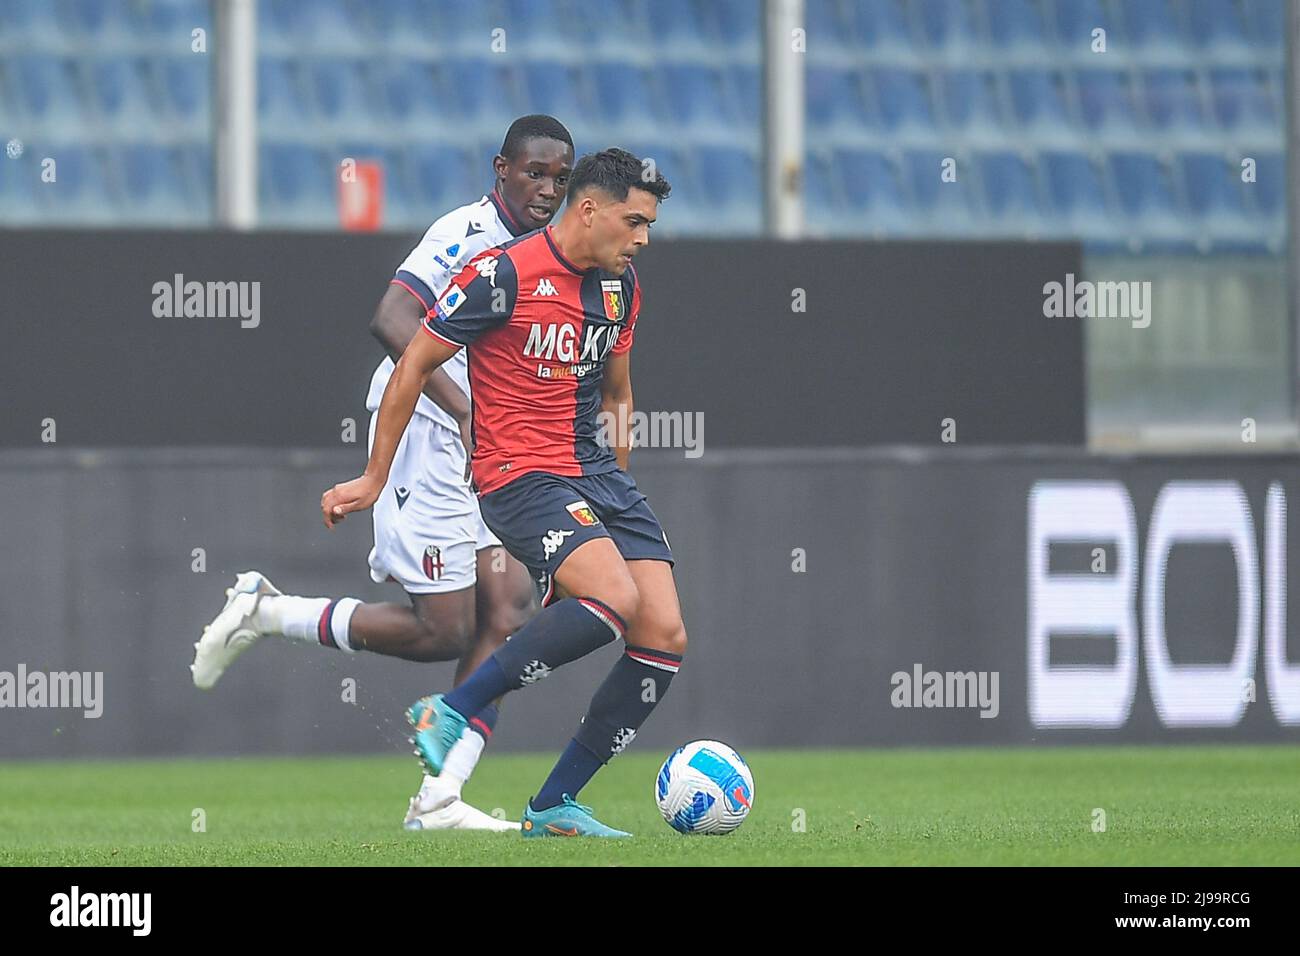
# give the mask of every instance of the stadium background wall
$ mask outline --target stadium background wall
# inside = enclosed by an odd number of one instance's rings
[[[1300,556],[1300,533],[1282,528],[1285,501],[1300,495],[1296,457],[1140,458],[1090,456],[1076,450],[962,449],[719,450],[694,461],[666,451],[639,452],[634,468],[672,539],[691,644],[686,665],[636,745],[662,749],[696,737],[718,737],[739,747],[1296,740],[1300,709],[1300,628],[1285,615],[1286,571]],[[401,708],[416,696],[448,683],[451,665],[420,665],[269,642],[254,649],[207,695],[189,682],[190,647],[235,570],[256,565],[283,587],[308,593],[399,598],[395,587],[363,583],[370,528],[366,519],[347,522],[332,536],[321,527],[316,507],[321,489],[357,466],[357,450],[181,449],[81,451],[51,447],[0,452],[0,525],[4,531],[1,671],[103,671],[103,715],[93,720],[71,710],[6,709],[0,713],[0,756],[82,756],[407,750]],[[493,746],[502,750],[555,748],[567,737],[616,650],[610,647],[508,700]],[[892,674],[925,670],[999,672],[998,716],[983,719],[976,708],[896,708]],[[1056,678],[1082,663],[1095,669],[1082,690],[1035,702],[1030,628],[1060,611],[1049,659]],[[1046,720],[1099,700],[1113,703],[1112,727]],[[1158,644],[1146,597],[1163,580],[1164,637]],[[1133,625],[1126,651],[1103,635]],[[1114,600],[1068,589],[1093,582]],[[193,548],[205,549],[206,571],[193,571]],[[355,704],[343,699],[346,679],[355,679]],[[1152,665],[1163,647],[1173,667]],[[1167,553],[1152,543],[1180,539]]]
[[[1078,244],[799,242],[674,240],[653,243],[637,260],[645,301],[634,360],[638,408],[703,414],[706,448],[836,447],[889,443],[939,445],[943,419],[954,419],[959,444],[1082,444],[1084,437],[1082,322],[1043,317],[1043,285],[1081,272]],[[342,419],[364,420],[363,396],[381,349],[365,329],[394,269],[419,237],[407,234],[0,231],[0,283],[5,342],[0,354],[4,415],[0,417],[0,447],[40,447],[45,419],[55,419],[59,447],[236,446],[339,448]],[[258,323],[246,329],[237,317],[156,317],[154,285],[173,286],[179,274],[183,282],[258,283]]]

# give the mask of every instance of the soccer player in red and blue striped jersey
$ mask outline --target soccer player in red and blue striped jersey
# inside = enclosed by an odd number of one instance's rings
[[[631,259],[649,242],[649,230],[670,187],[660,173],[624,150],[612,149],[580,159],[569,181],[568,206],[560,222],[482,253],[445,289],[399,362],[381,402],[370,461],[363,476],[330,489],[322,498],[323,519],[330,528],[350,512],[371,507],[384,485],[395,448],[429,372],[466,347],[473,403],[473,472],[484,520],[512,554],[550,585],[547,606],[453,692],[422,699],[409,709],[417,751],[430,774],[440,773],[446,753],[477,709],[616,639],[625,639],[625,651],[594,696],[586,716],[547,780],[525,808],[521,825],[526,836],[627,836],[601,823],[574,798],[601,766],[627,746],[666,691],[687,645],[666,535],[627,470],[628,437],[617,435],[612,449],[598,439],[597,415],[609,411],[616,421],[629,421],[632,401],[629,361],[642,295]]]

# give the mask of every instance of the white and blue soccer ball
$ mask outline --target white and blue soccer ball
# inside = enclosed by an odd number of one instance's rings
[[[656,799],[660,810],[670,826],[682,833],[720,835],[732,832],[743,822],[752,806],[754,795],[753,777],[747,764],[734,749],[718,741],[703,740],[693,742],[677,749],[663,763],[656,780]]]

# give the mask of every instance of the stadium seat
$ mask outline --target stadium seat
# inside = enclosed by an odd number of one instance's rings
[[[275,225],[332,227],[337,225],[337,184],[334,162],[325,150],[286,143],[264,143],[260,150],[260,200],[267,222]]]
[[[957,49],[971,46],[977,39],[974,21],[968,0],[920,0],[918,8],[922,36],[931,47],[938,49]]]
[[[354,131],[361,127],[375,126],[386,118],[381,112],[385,102],[372,87],[366,61],[328,57],[318,59],[306,64],[305,70],[319,122]]]
[[[107,56],[88,64],[89,73],[85,87],[92,92],[91,102],[100,119],[115,128],[138,135],[158,125],[160,105],[150,82],[150,61],[133,57]]]
[[[1136,49],[1141,48],[1173,47],[1185,44],[1187,37],[1182,5],[1172,0],[1117,0],[1124,27],[1124,35],[1131,47]]]
[[[721,206],[734,205],[752,205],[757,198],[761,201],[761,190],[756,159],[747,151],[732,147],[701,147],[695,150],[697,168],[702,172],[699,184],[702,188],[700,199],[712,205]],[[664,172],[666,177],[670,167],[666,166]]]
[[[664,114],[660,107],[660,101],[652,84],[652,77],[646,70],[628,64],[600,62],[595,67],[596,100],[607,122],[619,123],[632,118],[660,119]]]
[[[1042,153],[1040,158],[1051,201],[1052,220],[1055,225],[1077,234],[1096,239],[1105,239],[1114,237],[1111,211],[1100,169],[1089,157],[1077,152],[1048,152]]]
[[[913,45],[913,32],[909,22],[908,9],[897,0],[851,0],[853,37],[868,48],[895,47],[905,48]]]
[[[1012,103],[1017,120],[1024,126],[1067,125],[1070,120],[1063,77],[1059,71],[1034,70],[1011,70],[1008,76]]]
[[[179,55],[160,60],[163,92],[173,116],[185,121],[207,122],[209,118],[212,81],[209,60],[191,55]]]
[[[1245,207],[1239,168],[1227,162],[1221,154],[1192,153],[1179,155],[1179,164],[1182,171],[1188,204],[1194,215],[1205,217],[1227,217],[1244,215]]]
[[[1249,39],[1252,46],[1262,49],[1281,50],[1286,33],[1285,0],[1242,0]]]
[[[996,45],[1005,48],[1044,48],[1048,35],[1041,5],[1030,0],[985,0],[984,6],[989,34]]]
[[[810,65],[806,77],[805,93],[810,121],[818,127],[832,126],[838,124],[849,126],[864,125],[868,122],[869,113],[864,95],[861,74],[845,69],[829,69]]]
[[[976,165],[983,188],[986,206],[993,222],[1005,227],[1008,223],[1017,231],[1031,232],[1040,228],[1045,210],[1034,167],[1019,154],[1007,152],[994,152],[980,155],[976,160]]]
[[[1156,156],[1145,153],[1118,152],[1110,154],[1109,159],[1121,211],[1132,220],[1145,226],[1158,222],[1167,224],[1173,222],[1183,214],[1169,170]]]
[[[15,82],[20,116],[68,128],[87,125],[91,115],[80,89],[75,61],[61,57],[38,54],[22,54],[10,59],[11,75]]]
[[[1249,43],[1241,6],[1233,0],[1197,0],[1187,6],[1190,35],[1199,46],[1211,51],[1248,47]]]
[[[672,113],[677,122],[687,125],[697,124],[712,127],[725,127],[733,125],[737,118],[737,111],[732,104],[725,88],[721,70],[695,65],[670,64],[662,68],[662,75]]]
[[[407,159],[413,174],[414,200],[427,209],[443,211],[461,205],[480,194],[478,186],[472,184],[487,178],[485,174],[476,176],[470,156],[465,150],[448,147],[440,143],[425,143],[407,147]]]
[[[1222,126],[1229,129],[1252,126],[1273,129],[1279,129],[1280,108],[1273,103],[1271,84],[1267,73],[1262,70],[1231,69],[1215,69],[1210,72],[1210,77],[1215,117]]]
[[[1107,128],[1128,131],[1135,130],[1138,125],[1132,86],[1128,73],[1114,70],[1077,70],[1075,74],[1079,95],[1080,114],[1084,124],[1093,129]]]
[[[55,161],[53,182],[41,180],[35,190],[41,210],[42,219],[52,223],[66,224],[77,223],[100,224],[119,220],[120,199],[112,166],[106,150],[100,147],[89,148],[76,144],[52,145],[44,152]]]
[[[314,119],[314,110],[309,104],[297,63],[293,60],[267,57],[261,57],[258,61],[258,82],[257,86],[259,123],[266,129],[289,129],[299,127]]]
[[[969,235],[980,215],[977,200],[977,190],[970,170],[961,158],[946,156],[940,151],[910,150],[905,153],[906,182],[914,199],[916,211],[926,217],[929,227],[937,232],[958,235]],[[955,182],[943,179],[944,161],[950,158],[955,160]]]
[[[911,71],[887,69],[872,70],[871,78],[876,92],[876,104],[885,126],[890,129],[907,126],[933,127],[935,114],[928,78],[924,73]]]
[[[952,70],[944,73],[940,85],[941,98],[948,123],[959,128],[979,127],[985,129],[1001,130],[1005,123],[1000,103],[995,75],[990,72],[978,72],[967,70]]]
[[[846,7],[836,0],[806,0],[805,13],[808,44],[810,48],[817,49],[835,50],[844,46],[848,40],[852,26],[851,22],[845,15]]]
[[[132,144],[119,148],[117,166],[121,177],[123,197],[132,220],[179,224],[180,220],[187,218],[192,198],[183,175],[182,160],[178,149],[145,144]]]
[[[1099,0],[1055,0],[1051,4],[1051,12],[1058,43],[1067,49],[1080,51],[1090,49],[1093,41],[1093,30],[1099,28],[1106,29],[1108,38],[1108,49],[1115,23]]]
[[[1159,129],[1168,129],[1176,127],[1204,128],[1207,124],[1204,106],[1195,72],[1189,69],[1158,69],[1145,72],[1143,79],[1145,91],[1144,100],[1146,113],[1151,122]]]
[[[908,199],[903,181],[896,164],[886,155],[876,152],[853,149],[842,149],[835,152],[835,165],[842,191],[849,204],[849,210],[870,235],[904,234],[917,226],[910,212]]]
[[[1256,157],[1256,182],[1247,186],[1247,190],[1253,195],[1256,209],[1262,214],[1271,218],[1280,219],[1285,211],[1286,193],[1286,163],[1282,153],[1267,153]]]

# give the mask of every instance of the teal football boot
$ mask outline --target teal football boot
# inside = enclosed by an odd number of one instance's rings
[[[407,721],[416,729],[411,741],[415,746],[415,752],[429,775],[437,776],[441,773],[447,753],[460,738],[468,723],[465,717],[444,703],[444,695],[437,694],[422,698],[407,709]]]
[[[521,832],[524,837],[574,837],[578,836],[615,838],[628,837],[633,835],[607,826],[595,819],[591,808],[577,803],[567,793],[563,797],[563,803],[555,807],[539,811],[533,810],[529,800],[521,821]]]

